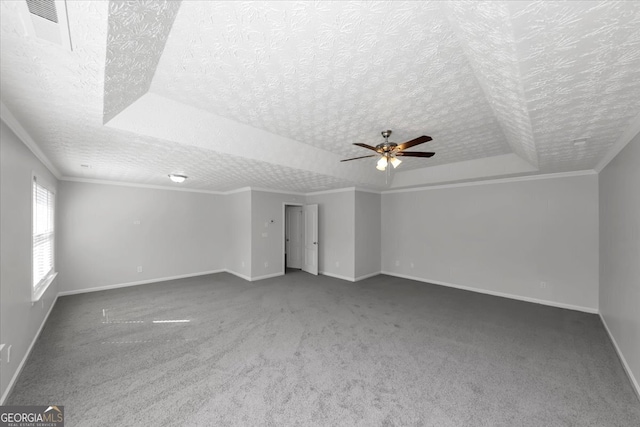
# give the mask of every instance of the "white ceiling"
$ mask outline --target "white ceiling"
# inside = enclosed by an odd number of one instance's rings
[[[306,192],[353,186],[381,189],[513,175],[543,174],[594,169],[640,119],[640,2],[211,2],[186,0],[181,2],[67,2],[73,52],[24,33],[24,1],[1,1],[1,96],[7,124],[22,127],[62,176],[169,186],[167,173],[180,171],[190,176],[182,187],[220,192],[247,186]],[[407,159],[387,181],[372,158],[340,164],[339,159],[370,153],[350,143],[378,144],[384,129],[393,129],[392,141],[401,142],[428,134],[434,141],[416,147],[416,151],[437,151],[432,159]],[[572,141],[588,137],[586,144],[577,148]]]

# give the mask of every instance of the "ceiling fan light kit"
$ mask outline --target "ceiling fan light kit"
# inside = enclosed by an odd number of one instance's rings
[[[363,143],[353,143],[353,144],[376,152],[377,154],[370,155],[341,160],[341,162],[379,156],[376,167],[379,171],[386,171],[389,162],[395,170],[402,162],[397,156],[416,157],[431,157],[436,154],[433,152],[407,152],[403,150],[432,140],[432,137],[424,135],[401,144],[390,142],[388,139],[392,132],[391,130],[388,130],[380,132],[386,141],[374,147]]]

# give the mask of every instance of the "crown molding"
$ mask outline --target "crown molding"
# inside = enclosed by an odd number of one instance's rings
[[[347,187],[343,188],[313,192],[305,193],[304,196],[314,196],[328,194],[338,193],[351,191],[355,192],[356,191],[369,193],[376,194],[382,194],[382,191],[369,189],[360,187]]]
[[[253,191],[265,192],[270,193],[282,194],[298,196],[306,196],[306,193],[295,192],[291,191],[283,190],[277,190],[259,187],[247,187]]]
[[[535,180],[559,178],[594,175],[598,175],[595,170],[586,170],[582,171],[577,171],[518,177],[504,178],[439,185],[434,185],[390,190],[378,191],[356,187],[350,187],[317,192],[305,193],[294,192],[255,187],[244,187],[237,189],[226,191],[218,191],[183,188],[146,184],[73,177],[63,176],[57,178],[61,181],[85,183],[92,184],[109,185],[175,191],[189,192],[216,195],[228,195],[250,191],[258,191],[279,194],[283,194],[307,197],[348,192],[354,192],[358,191],[375,194],[388,194],[431,190],[462,187]]]
[[[345,192],[349,192],[350,191],[354,192],[356,191],[356,187],[348,187],[344,188],[320,191],[307,193],[304,195],[309,196],[313,196],[329,194]]]
[[[2,101],[0,101],[0,117],[11,130],[38,159],[57,179],[61,179],[61,174],[58,170],[42,151],[37,144],[19,122]]]
[[[202,190],[187,188],[180,188],[156,185],[145,184],[125,182],[94,179],[62,176],[64,177],[58,178],[62,181],[94,184],[105,185],[109,185],[131,187],[164,190],[200,193],[218,195],[225,195],[226,193],[216,191]]]
[[[588,170],[556,173],[532,175],[506,178],[502,178],[478,181],[472,181],[457,183],[416,187],[402,189],[388,190],[383,191],[382,194],[388,194],[410,192],[432,190],[453,188],[462,187],[486,185],[515,182],[560,178],[583,176],[592,175],[597,175],[596,170]]]
[[[330,190],[314,193],[302,193],[283,190],[279,190],[257,187],[243,187],[227,191],[223,191],[203,190],[187,188],[181,188],[157,185],[117,181],[113,181],[96,179],[63,176],[58,178],[60,181],[87,183],[91,184],[110,185],[165,190],[191,192],[218,195],[230,195],[243,192],[252,191],[291,195],[304,197],[311,195],[330,193],[335,193],[349,191],[360,191],[381,194],[371,190],[352,187],[340,189]]]
[[[640,133],[640,113],[630,120],[629,125],[622,134],[616,141],[612,147],[598,163],[594,169],[598,173],[602,171],[626,146],[633,139]]]
[[[370,193],[374,194],[378,194],[378,195],[382,194],[382,191],[380,190],[376,190],[359,187],[355,187],[355,191]]]
[[[244,187],[232,190],[231,190],[224,192],[218,194],[229,195],[242,192],[251,191],[251,187]]]

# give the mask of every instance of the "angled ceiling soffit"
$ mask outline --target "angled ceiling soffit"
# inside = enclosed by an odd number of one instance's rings
[[[540,172],[559,172],[594,168],[626,131],[630,122],[640,111],[640,3],[636,1],[582,1],[578,2],[546,1],[508,2],[524,91],[535,139]],[[575,141],[586,140],[583,146],[574,146]]]
[[[152,92],[148,92],[111,120],[106,126],[159,140],[169,141],[188,147],[197,147],[218,153],[270,164],[320,175],[356,185],[379,187],[385,187],[385,177],[375,169],[373,162],[347,166],[340,162],[341,156],[330,151],[300,143],[294,140],[260,129],[163,97]],[[249,173],[251,166],[247,165],[245,172]]]
[[[537,169],[530,164],[515,153],[501,155],[485,158],[469,160],[459,162],[419,169],[404,171],[397,174],[390,188],[392,189],[449,182],[454,182],[471,181],[489,177],[495,177],[512,175],[517,174],[529,174],[536,173]]]
[[[181,4],[180,0],[138,2],[124,1],[109,1],[109,10],[107,44],[105,68],[103,122],[105,124],[149,90],[156,69],[172,26]]]
[[[462,2],[443,2],[442,6],[476,76],[513,152],[537,168],[539,163],[530,117],[527,107],[517,55],[511,17],[506,2],[485,2],[466,1]]]

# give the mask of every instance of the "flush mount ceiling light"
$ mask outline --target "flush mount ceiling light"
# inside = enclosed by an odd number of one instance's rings
[[[342,160],[342,162],[371,157],[380,156],[376,168],[381,171],[385,171],[389,163],[396,169],[402,162],[397,156],[416,157],[431,157],[436,153],[430,152],[408,152],[402,150],[433,140],[428,136],[422,136],[407,142],[401,144],[397,144],[393,142],[389,142],[388,139],[392,132],[391,130],[380,132],[386,141],[374,147],[363,143],[355,143],[353,144],[376,152],[378,154],[373,155],[363,156]]]
[[[176,183],[180,183],[184,182],[187,178],[187,176],[183,174],[170,174],[168,175],[171,180],[172,181]]]

